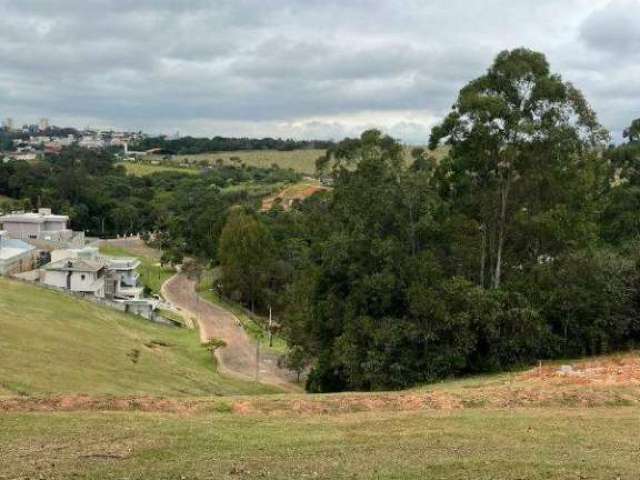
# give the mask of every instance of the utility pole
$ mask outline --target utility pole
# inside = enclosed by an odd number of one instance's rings
[[[268,325],[269,335],[269,346],[271,349],[272,345],[273,336],[272,331],[272,310],[270,305],[269,308],[269,321]]]
[[[260,341],[261,340],[257,339],[256,346],[256,362],[255,381],[259,383],[260,363]]]

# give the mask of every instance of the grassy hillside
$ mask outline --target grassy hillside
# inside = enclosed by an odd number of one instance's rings
[[[39,395],[78,393],[94,395],[168,395],[175,396],[194,395],[260,393],[270,390],[256,384],[223,378],[215,372],[210,353],[200,346],[197,332],[156,325],[148,321],[58,293],[0,278],[0,393]]]

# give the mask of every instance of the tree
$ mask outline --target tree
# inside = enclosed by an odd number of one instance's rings
[[[629,142],[631,143],[640,141],[640,118],[639,118],[632,121],[631,125],[623,131],[623,138],[628,138]]]
[[[274,262],[273,256],[275,249],[269,230],[252,214],[241,207],[235,207],[230,211],[229,216],[220,236],[218,255],[223,274],[223,285],[225,292],[230,293],[235,291],[239,293],[242,301],[246,302],[254,312],[257,304],[266,297],[266,292],[273,275]]]
[[[469,83],[462,89],[452,110],[442,123],[433,129],[430,138],[430,148],[435,149],[443,140],[451,146],[450,157],[443,167],[449,170],[448,185],[450,195],[466,194],[470,215],[478,222],[484,239],[482,256],[492,261],[492,287],[500,288],[503,275],[505,254],[517,215],[532,202],[538,210],[534,214],[551,207],[559,201],[551,197],[560,190],[548,191],[549,186],[566,189],[560,180],[564,178],[575,182],[575,171],[583,167],[584,155],[588,149],[603,142],[607,136],[598,123],[595,115],[580,92],[569,83],[563,82],[560,76],[552,73],[543,54],[522,48],[500,53],[487,73]],[[484,272],[484,262],[480,268]]]

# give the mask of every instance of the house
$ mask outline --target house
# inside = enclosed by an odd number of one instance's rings
[[[107,258],[108,274],[105,286],[105,293],[107,297],[137,300],[142,298],[144,289],[138,285],[139,274],[136,269],[140,266],[140,261],[134,258]]]
[[[68,258],[56,261],[44,266],[41,282],[47,285],[63,289],[74,292],[88,293],[100,298],[104,297],[105,289],[105,275],[106,265],[102,262],[98,260],[91,260],[79,258]]]
[[[128,313],[139,315],[152,320],[156,318],[155,312],[159,304],[157,300],[143,297],[144,289],[138,286],[138,274],[135,269],[140,265],[140,261],[134,258],[111,258],[102,256],[96,247],[87,247],[80,249],[62,249],[51,251],[52,262],[40,269],[39,281],[46,285],[73,292],[89,295],[93,300]]]
[[[33,246],[20,240],[10,239],[4,231],[0,231],[0,275],[7,275],[25,272],[33,269],[37,251]]]
[[[40,208],[37,213],[31,212],[18,212],[0,216],[0,228],[6,231],[9,238],[27,241],[35,240],[48,242],[52,244],[62,244],[66,246],[82,246],[84,243],[84,232],[74,232],[67,227],[69,217],[65,215],[53,215],[50,209]]]
[[[138,300],[142,298],[144,289],[138,285],[139,274],[136,270],[141,263],[138,259],[121,257],[116,258],[106,257],[101,255],[97,247],[86,247],[79,249],[62,249],[51,251],[51,259],[53,263],[63,262],[65,260],[71,260],[78,259],[87,261],[91,263],[104,265],[105,269],[104,274],[104,297],[111,299],[134,300]]]

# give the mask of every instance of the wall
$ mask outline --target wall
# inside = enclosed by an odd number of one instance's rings
[[[33,269],[34,263],[34,255],[32,251],[27,251],[25,253],[7,260],[0,260],[0,275],[8,275],[25,272]]]
[[[73,271],[71,277],[71,290],[75,291],[79,291],[92,292],[100,290],[104,291],[104,281],[102,278],[98,279],[96,272],[81,272]],[[100,285],[95,285],[97,281]]]
[[[18,239],[29,238],[29,236],[35,235],[37,236],[40,232],[40,224],[36,223],[26,223],[12,222],[4,222],[3,225],[3,229],[7,231],[10,237]]]
[[[67,272],[58,271],[54,271],[44,270],[44,274],[43,283],[50,286],[55,287],[62,288],[66,288],[66,282]]]

